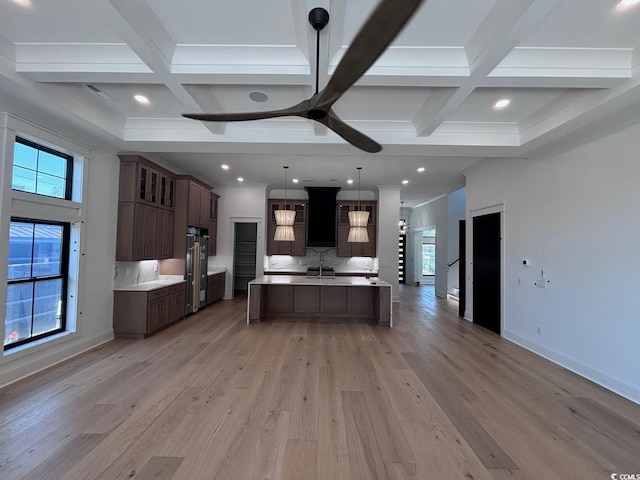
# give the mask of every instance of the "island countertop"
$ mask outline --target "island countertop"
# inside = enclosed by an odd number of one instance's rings
[[[136,292],[146,292],[155,290],[175,285],[182,283],[186,283],[184,279],[174,278],[176,279],[163,279],[141,283],[133,284],[114,288],[114,291],[118,291],[122,292],[127,291]]]
[[[319,285],[342,286],[385,286],[390,287],[390,283],[380,280],[376,276],[369,279],[365,277],[357,276],[316,277],[307,277],[299,275],[264,275],[249,282],[249,284],[258,285]]]

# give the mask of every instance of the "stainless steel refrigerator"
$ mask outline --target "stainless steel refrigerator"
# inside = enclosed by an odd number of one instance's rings
[[[196,312],[206,305],[207,271],[208,267],[208,235],[203,235],[200,229],[193,227],[188,227],[187,232],[186,275],[186,309],[185,314],[188,315]]]

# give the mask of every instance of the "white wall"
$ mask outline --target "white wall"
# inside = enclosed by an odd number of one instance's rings
[[[455,288],[459,288],[459,267],[460,263],[455,261],[460,258],[459,243],[459,221],[466,219],[466,190],[463,188],[451,193],[447,197],[447,216],[448,220],[447,231],[447,265],[452,264],[447,270],[447,292],[449,293]]]
[[[503,293],[504,301],[503,335],[508,338],[640,403],[640,371],[637,367],[640,320],[636,291],[640,288],[640,190],[637,185],[640,174],[640,126],[635,126],[546,160],[500,159],[485,160],[467,171],[467,212],[504,203],[504,247],[505,257]],[[469,272],[467,284],[467,317],[472,318],[472,285]],[[540,289],[533,285],[543,269],[550,282],[548,289]],[[467,246],[472,245],[472,229],[467,227]],[[468,249],[467,271],[471,272],[471,253]],[[531,267],[522,266],[523,258],[531,261]],[[468,212],[467,225],[471,225],[471,216]]]
[[[444,298],[451,289],[458,286],[458,262],[451,267],[447,266],[459,257],[459,236],[458,232],[459,220],[465,220],[465,206],[466,196],[465,189],[460,189],[456,191],[425,204],[412,208],[410,218],[410,231],[407,238],[408,262],[408,282],[416,282],[421,280],[421,263],[422,231],[429,228],[436,227],[436,261],[435,294]]]
[[[399,302],[399,295],[398,291],[399,283],[399,262],[398,239],[398,216],[400,201],[400,188],[396,186],[378,186],[378,197],[377,236],[377,247],[379,263],[379,278],[390,283],[392,287],[392,302]]]
[[[83,167],[86,171],[83,203],[77,208],[77,221],[83,222],[81,227],[80,258],[78,277],[77,315],[68,321],[76,326],[75,333],[53,336],[51,341],[40,343],[36,342],[28,348],[19,348],[8,353],[4,352],[0,358],[0,387],[43,369],[113,338],[112,318],[113,298],[113,270],[115,251],[119,162],[114,155],[90,151],[85,157]],[[12,156],[5,153],[8,149],[5,140],[13,141],[13,132],[26,133],[33,138],[42,138],[55,145],[57,140],[66,147],[75,142],[81,146],[82,139],[56,138],[55,132],[42,130],[42,126],[31,125],[16,119],[9,119],[8,127],[4,128],[0,147],[0,167],[4,173],[0,217],[2,232],[0,255],[4,273],[0,277],[0,313],[4,313],[6,293],[6,279],[8,224],[12,211],[10,195],[10,176]],[[25,211],[33,211],[36,216],[38,208],[47,209],[46,205],[39,206],[35,203],[23,202]]]

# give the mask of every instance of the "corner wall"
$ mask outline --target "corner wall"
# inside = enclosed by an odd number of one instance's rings
[[[408,278],[410,282],[420,281],[420,270],[422,237],[421,232],[426,229],[436,226],[436,261],[435,292],[437,296],[445,298],[450,288],[458,286],[457,268],[452,272],[448,265],[459,257],[459,250],[458,221],[465,218],[465,189],[460,189],[426,204],[412,208],[409,222],[410,226],[407,241]]]
[[[640,371],[637,367],[640,320],[635,292],[640,288],[640,247],[640,190],[637,185],[640,177],[640,126],[635,126],[545,160],[495,159],[482,161],[467,172],[467,225],[471,225],[470,211],[504,203],[504,244],[505,258],[503,286],[504,305],[503,332],[505,337],[639,403],[640,399]],[[467,316],[472,319],[472,277],[467,275]],[[533,282],[541,277],[542,269],[550,283],[546,289],[536,287]],[[472,245],[472,229],[467,227],[467,246]],[[467,271],[471,273],[471,252],[467,250]],[[523,259],[529,260],[532,266],[523,266]]]

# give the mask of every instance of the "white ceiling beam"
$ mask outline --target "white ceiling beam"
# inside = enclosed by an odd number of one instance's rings
[[[214,113],[223,111],[222,107],[211,92],[209,88],[199,85],[184,85],[184,90],[204,112]],[[201,122],[212,134],[224,134],[226,126],[226,123],[222,122]],[[196,113],[194,112],[183,112],[186,113]],[[192,123],[197,121],[191,120]]]
[[[496,0],[489,13],[471,37],[465,46],[465,50],[469,59],[470,83],[457,89],[439,109],[423,107],[423,111],[428,111],[431,117],[418,119],[419,127],[416,134],[423,137],[431,135],[450,115],[458,109],[467,98],[479,85],[478,79],[485,79],[492,71],[519,43],[525,36],[549,14],[560,0]]]
[[[121,22],[115,22],[121,27],[118,32],[121,36],[131,47],[155,72],[170,71],[176,43],[145,0],[108,0],[120,17],[131,28],[122,28]]]
[[[556,111],[543,120],[529,123],[521,128],[522,146],[528,151],[539,147],[543,144],[551,142],[574,135],[579,135],[581,130],[587,129],[594,134],[606,132],[617,122],[610,122],[610,118],[620,111],[625,115],[631,112],[636,112],[632,120],[638,123],[640,119],[637,114],[640,107],[640,65],[634,69],[632,79],[617,88],[596,91],[579,97],[564,108]]]
[[[496,0],[489,13],[471,37],[465,46],[472,76],[486,76],[540,23],[547,17],[561,0]]]
[[[201,107],[188,93],[179,82],[174,81],[171,76],[171,67],[176,48],[176,43],[145,0],[108,0],[122,20],[113,22],[119,26],[119,33],[127,42],[129,46],[155,73],[158,81],[163,83],[189,111],[198,111]],[[129,28],[125,28],[123,22],[127,24]]]

